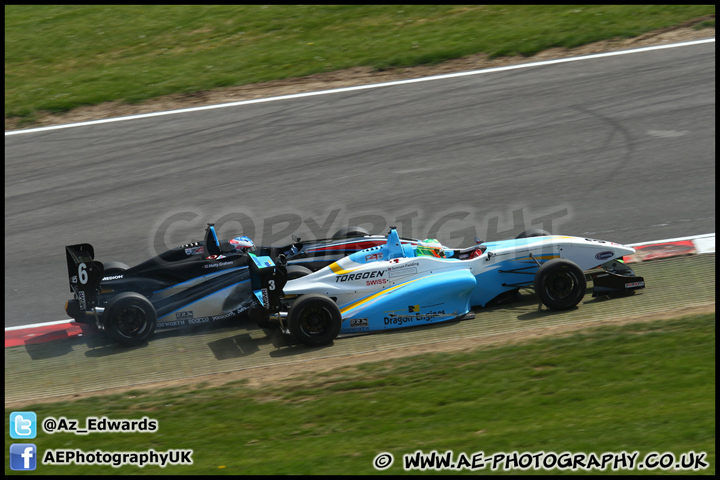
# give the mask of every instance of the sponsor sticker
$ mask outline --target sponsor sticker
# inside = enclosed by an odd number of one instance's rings
[[[369,279],[383,277],[386,271],[382,270],[381,271],[377,271],[354,273],[346,274],[336,277],[336,283],[340,282],[344,282],[365,279]]]
[[[439,310],[415,315],[399,315],[391,314],[383,318],[385,326],[392,325],[402,325],[406,323],[427,321],[428,322],[436,318],[447,316],[445,310]],[[414,307],[412,305],[409,309]]]
[[[204,247],[200,246],[199,247],[195,247],[187,248],[185,250],[186,255],[190,256],[194,254],[200,253],[204,253]]]
[[[244,305],[237,309],[223,314],[211,316],[195,318],[193,311],[181,312],[176,312],[176,321],[158,322],[157,328],[161,328],[182,326],[207,323],[224,320],[239,315],[249,309],[250,307]]]
[[[82,311],[86,310],[86,301],[85,292],[81,290],[81,291],[78,292],[78,296],[79,306],[80,310]]]
[[[212,322],[210,317],[201,317],[199,318],[191,318],[187,319],[187,324],[189,325],[196,324],[200,324]]]
[[[392,270],[388,273],[390,278],[394,278],[415,274],[417,273],[417,268],[413,267],[409,267],[411,268],[406,268],[398,270]]]
[[[182,326],[186,324],[187,323],[183,320],[179,320],[181,321],[158,322],[156,327],[161,328],[169,327]]]
[[[609,259],[614,256],[614,252],[610,251],[604,251],[596,254],[595,257],[598,260],[605,260]]]
[[[350,327],[353,328],[359,328],[368,327],[368,319],[366,318],[354,318],[350,319]]]

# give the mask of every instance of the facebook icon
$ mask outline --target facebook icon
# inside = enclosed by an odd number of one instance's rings
[[[10,464],[11,470],[31,471],[36,469],[36,457],[37,447],[33,444],[12,444],[10,447]]]

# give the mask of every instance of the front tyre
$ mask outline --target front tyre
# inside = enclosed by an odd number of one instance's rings
[[[317,347],[330,344],[337,337],[341,328],[342,318],[339,308],[333,300],[326,296],[318,294],[308,294],[302,296],[292,304],[288,317],[288,323],[291,334],[302,343],[311,347]]]
[[[112,298],[105,309],[103,316],[103,322],[105,330],[112,339],[121,345],[130,347],[139,345],[146,341],[154,332],[157,322],[157,314],[151,302],[144,296],[135,292],[123,292]]]
[[[350,226],[341,229],[336,232],[331,238],[334,240],[336,240],[354,237],[369,235],[369,232],[365,229],[361,227],[354,226]]]
[[[571,261],[559,258],[548,261],[541,266],[536,273],[534,283],[535,291],[544,305],[553,310],[566,310],[575,307],[584,297],[587,283],[583,272],[578,265]]]

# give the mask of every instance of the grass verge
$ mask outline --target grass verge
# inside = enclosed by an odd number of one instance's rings
[[[117,100],[133,103],[168,94],[189,93],[368,65],[377,69],[435,63],[476,53],[486,53],[492,57],[506,55],[531,55],[548,48],[576,46],[610,38],[628,38],[715,13],[715,5],[600,5],[523,6],[383,5],[238,5],[234,6],[100,5],[5,5],[5,117],[32,120],[37,112],[61,113],[77,107]],[[714,18],[705,21],[704,26],[714,26]]]
[[[672,452],[678,459],[683,452],[705,452],[709,467],[696,473],[712,474],[715,470],[715,314],[591,329],[568,336],[468,352],[425,355],[358,365],[284,381],[261,389],[251,389],[242,381],[215,388],[176,388],[151,392],[139,391],[72,402],[28,406],[21,410],[36,412],[39,421],[47,417],[78,419],[83,426],[87,416],[134,419],[146,416],[159,422],[157,433],[37,434],[38,454],[60,448],[113,452],[180,449],[193,449],[193,465],[160,467],[60,466],[38,465],[36,474],[149,473],[311,474],[374,473],[371,460],[380,452],[391,452],[397,460],[387,473],[402,473],[402,456],[418,450],[472,454],[482,450],[488,455],[498,452],[640,452],[640,458],[651,452]],[[8,452],[6,448],[6,474],[10,473]],[[6,433],[6,446],[12,441]]]

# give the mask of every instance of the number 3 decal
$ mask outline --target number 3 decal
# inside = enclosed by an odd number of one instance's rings
[[[268,284],[270,286],[268,287],[270,291],[274,291],[275,289],[275,284],[274,280],[270,280]]]

